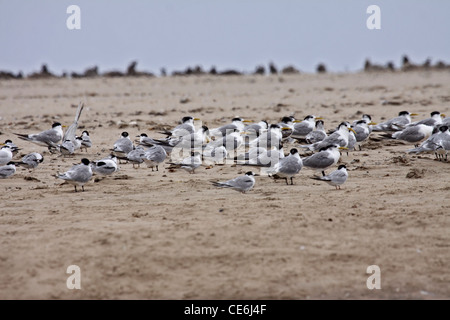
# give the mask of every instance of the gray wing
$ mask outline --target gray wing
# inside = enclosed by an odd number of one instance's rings
[[[303,159],[303,165],[311,168],[318,169],[326,168],[334,164],[334,158],[330,157],[328,152],[320,152],[313,155]]]
[[[172,130],[172,136],[178,137],[187,135],[193,133],[194,133],[194,128],[190,125],[185,123],[179,125]]]
[[[215,183],[215,185],[221,187],[232,188],[241,191],[246,190],[252,187],[254,181],[247,176],[242,176],[227,181],[225,182],[221,182]]]
[[[414,123],[413,125],[417,125],[422,124],[430,126],[434,126],[436,124],[436,120],[432,118],[426,118],[428,119],[424,119]]]
[[[82,139],[82,146],[90,148],[88,147],[92,147],[92,142],[89,136],[83,136]]]
[[[356,141],[360,142],[366,140],[369,135],[369,130],[366,131],[363,127],[357,126],[356,126],[352,128],[354,129],[356,133],[355,138],[356,136]]]
[[[294,125],[294,127],[293,132],[291,136],[294,137],[303,137],[310,133],[313,129],[307,123],[303,122],[302,122]]]
[[[118,139],[114,145],[114,151],[128,153],[133,150],[133,145],[132,141],[126,138],[120,138],[119,141]]]
[[[85,165],[77,165],[73,167],[68,171],[58,176],[60,179],[74,181],[82,183],[88,182],[92,175],[89,171]]]
[[[292,157],[281,158],[278,163],[278,171],[279,173],[290,174],[294,174],[298,173],[301,169],[303,165],[300,161],[300,164],[295,158],[291,156]]]
[[[80,102],[77,109],[74,121],[69,127],[66,131],[64,135],[62,140],[64,141],[68,140],[73,141],[75,140],[76,132],[78,126],[78,122],[81,115],[82,109],[83,111],[84,106],[83,102]]]
[[[338,132],[335,132],[323,140],[314,147],[315,150],[319,150],[323,147],[325,147],[331,144],[336,144],[342,147],[345,147],[346,145],[345,141],[342,137]]]
[[[167,155],[166,151],[161,147],[159,146],[155,146],[147,150],[145,154],[146,159],[149,160],[157,162],[159,162],[159,163],[164,161]]]
[[[419,127],[413,126],[412,127],[408,127],[402,131],[397,133],[394,133],[393,137],[397,139],[402,140],[413,143],[421,140],[425,138],[425,136],[421,131],[420,133]]]
[[[15,173],[15,169],[9,166],[2,166],[4,167],[0,167],[0,178],[5,178],[9,176],[10,176]]]
[[[336,170],[324,177],[322,177],[322,180],[331,181],[337,184],[341,184],[345,182],[348,176],[346,173],[340,170]]]
[[[244,129],[244,131],[248,132],[252,131],[256,132],[260,132],[262,128],[259,124],[251,124],[253,125],[246,126]]]
[[[321,131],[313,131],[307,135],[306,138],[307,142],[312,144],[313,143],[319,142],[324,140],[327,136],[325,132]]]
[[[408,153],[417,153],[435,151],[439,144],[439,136],[435,134],[435,135],[430,136],[427,140],[423,141],[421,145],[418,147],[411,149],[407,150]]]
[[[235,129],[238,127],[234,124],[228,124],[218,128],[217,130],[224,136],[232,132],[234,131],[231,131]]]
[[[61,139],[61,138],[55,130],[50,129],[37,134],[32,134],[28,136],[29,138],[24,140],[36,141],[34,142],[40,142],[46,145],[48,145],[55,146]]]

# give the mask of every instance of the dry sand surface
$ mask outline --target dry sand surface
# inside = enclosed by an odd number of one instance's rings
[[[73,187],[52,176],[58,171],[65,171],[84,156],[94,161],[106,155],[123,130],[134,137],[143,132],[153,137],[163,137],[157,130],[173,128],[185,114],[198,117],[211,128],[227,123],[235,116],[278,123],[282,116],[292,114],[301,119],[309,114],[323,116],[327,130],[335,127],[343,120],[360,119],[363,112],[370,114],[375,122],[396,116],[399,111],[406,110],[420,114],[417,119],[427,118],[434,109],[450,115],[450,72],[411,72],[407,73],[339,74],[310,74],[274,76],[205,76],[154,78],[17,80],[0,82],[0,137],[2,142],[9,138],[22,148],[18,156],[35,151],[44,153],[45,161],[32,173],[20,167],[14,176],[0,181],[1,194],[0,223],[0,299],[450,299],[450,218],[450,162],[435,161],[434,155],[415,156],[404,153],[410,146],[402,142],[370,140],[362,150],[342,155],[341,162],[348,165],[349,178],[341,190],[311,179],[312,171],[304,168],[291,185],[262,176],[256,178],[255,188],[246,194],[212,186],[210,180],[226,180],[246,172],[248,167],[225,165],[211,168],[201,167],[192,175],[184,171],[169,172],[165,163],[156,173],[142,165],[138,170],[123,162],[120,172],[103,180],[87,184],[84,192],[75,193]],[[45,148],[17,139],[12,132],[33,133],[48,129],[55,119],[69,126],[81,99],[85,102],[78,133],[84,128],[90,131],[94,146],[87,152],[64,158],[46,152]],[[81,270],[81,290],[69,290],[66,286],[68,265],[78,265]],[[381,270],[381,290],[368,290],[366,268],[377,264]]]

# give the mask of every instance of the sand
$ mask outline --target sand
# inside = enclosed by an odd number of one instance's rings
[[[340,162],[347,165],[350,177],[341,190],[311,179],[313,171],[304,168],[291,185],[262,176],[257,178],[255,188],[246,194],[213,187],[209,180],[227,180],[245,172],[247,167],[229,165],[198,168],[193,176],[184,171],[169,172],[167,163],[154,172],[144,166],[134,170],[131,164],[121,164],[119,173],[97,182],[93,178],[83,192],[75,193],[73,187],[53,177],[59,171],[65,171],[85,157],[95,161],[105,156],[122,131],[128,131],[133,138],[143,132],[152,137],[163,137],[158,130],[173,128],[185,114],[198,117],[211,128],[227,123],[235,116],[278,123],[282,116],[293,114],[300,119],[309,114],[323,116],[327,130],[334,128],[343,120],[356,120],[368,112],[376,123],[395,116],[402,110],[418,113],[417,119],[427,118],[434,109],[450,115],[450,72],[435,72],[273,75],[269,76],[206,76],[151,78],[46,79],[0,81],[0,140],[12,139],[21,149],[19,156],[34,151],[44,153],[44,162],[33,172],[20,168],[14,176],[0,181],[1,194],[0,223],[0,299],[450,299],[450,221],[450,162],[435,161],[434,155],[411,155],[404,153],[410,146],[403,142],[370,140],[362,150],[342,155]],[[95,145],[87,151],[65,158],[46,152],[45,148],[17,139],[12,133],[33,133],[48,129],[55,120],[70,126],[80,100],[85,102],[78,133],[87,128]],[[81,271],[81,290],[69,290],[66,285],[69,265],[78,265]],[[369,265],[379,265],[381,272],[381,289],[369,290],[366,285]]]

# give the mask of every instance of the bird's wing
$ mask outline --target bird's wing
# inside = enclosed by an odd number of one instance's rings
[[[75,140],[75,136],[78,125],[78,122],[81,115],[81,113],[84,107],[84,103],[82,102],[80,102],[78,106],[74,121],[68,128],[65,133],[62,141],[64,141],[68,140],[73,141]]]

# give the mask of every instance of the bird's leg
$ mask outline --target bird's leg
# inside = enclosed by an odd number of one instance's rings
[[[82,190],[84,193],[85,189],[84,191],[84,186],[82,186]]]
[[[359,149],[359,151],[363,150],[361,149],[361,145],[358,145]]]
[[[290,178],[291,182],[291,185],[293,185],[293,177]]]
[[[325,176],[325,171],[322,171],[322,175]]]
[[[74,185],[75,191],[76,192],[78,192],[77,189],[76,185],[75,187]]]
[[[285,178],[286,184],[286,185],[290,184],[288,182],[288,178]]]
[[[159,166],[157,165],[156,167],[156,171],[159,171]]]

